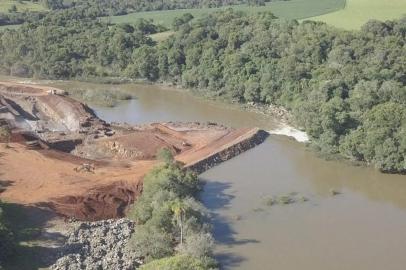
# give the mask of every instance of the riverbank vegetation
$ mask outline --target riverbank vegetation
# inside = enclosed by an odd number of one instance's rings
[[[216,264],[212,257],[212,247],[214,243],[210,230],[207,211],[204,207],[196,198],[197,194],[200,190],[200,184],[196,174],[182,169],[180,165],[176,163],[168,150],[162,150],[159,155],[165,164],[155,168],[144,178],[143,192],[131,210],[128,216],[136,221],[137,225],[131,243],[130,248],[145,260],[146,264],[141,269],[152,269],[157,270],[162,269],[214,269]]]
[[[39,23],[27,24],[19,29],[0,32],[0,71],[6,74],[56,79],[65,78],[127,77],[152,81],[168,82],[188,88],[192,88],[202,95],[245,103],[268,105],[273,104],[285,107],[294,114],[296,125],[301,127],[312,137],[312,145],[323,154],[340,156],[356,161],[364,161],[386,172],[406,172],[406,95],[405,58],[406,18],[385,22],[372,21],[364,25],[360,32],[349,32],[331,27],[323,23],[280,20],[269,13],[249,15],[229,9],[195,20],[185,20],[167,40],[157,43],[148,36],[156,30],[151,22],[143,20],[134,25],[125,24],[112,26],[90,19],[76,19],[76,13],[68,10],[62,14],[48,15]]]

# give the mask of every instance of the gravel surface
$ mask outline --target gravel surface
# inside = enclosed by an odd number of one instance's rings
[[[95,222],[76,222],[72,229],[69,233],[64,247],[62,253],[62,257],[57,260],[55,264],[50,267],[51,270],[103,270],[107,269],[132,270],[136,269],[141,263],[132,252],[128,251],[126,247],[129,240],[134,230],[135,224],[131,220],[125,219],[117,220],[106,220]]]

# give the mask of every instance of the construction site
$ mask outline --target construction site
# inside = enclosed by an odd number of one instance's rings
[[[135,202],[142,189],[142,181],[145,174],[161,162],[157,159],[157,153],[162,149],[168,149],[177,161],[182,163],[184,167],[200,173],[245,151],[263,142],[269,134],[257,128],[235,129],[211,123],[184,123],[170,122],[141,125],[111,124],[99,119],[89,107],[82,103],[69,97],[63,90],[45,86],[0,82],[0,126],[1,130],[0,157],[0,199],[7,202],[50,208],[59,215],[80,220],[97,220],[124,216],[128,206]]]

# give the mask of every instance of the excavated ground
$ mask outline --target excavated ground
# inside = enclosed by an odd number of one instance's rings
[[[23,85],[0,82],[0,125],[7,125],[13,130],[11,143],[0,142],[0,199],[17,203],[49,207],[64,216],[85,220],[95,220],[123,216],[128,205],[132,203],[142,191],[142,178],[154,166],[158,164],[156,157],[158,151],[163,148],[169,149],[177,160],[199,173],[259,144],[269,135],[265,132],[256,128],[234,129],[214,124],[188,123],[157,123],[139,126],[111,125],[101,120],[85,105],[64,95],[64,91],[50,87]]]

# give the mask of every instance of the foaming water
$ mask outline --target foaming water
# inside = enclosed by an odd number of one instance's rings
[[[309,141],[309,138],[306,132],[302,131],[299,130],[293,127],[286,124],[281,124],[281,126],[273,130],[270,130],[269,133],[272,134],[277,135],[281,135],[294,138],[296,141],[304,143]]]

